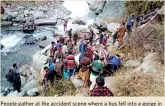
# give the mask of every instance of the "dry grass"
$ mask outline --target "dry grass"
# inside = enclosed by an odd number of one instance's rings
[[[165,77],[159,73],[151,73],[137,72],[133,72],[130,68],[130,70],[123,68],[122,68],[115,74],[116,78],[116,83],[114,87],[115,91],[114,92],[115,96],[163,96],[164,94],[164,83],[163,78]]]
[[[68,96],[75,95],[76,89],[70,80],[66,80],[63,79],[59,80],[56,82],[56,86],[54,87],[53,87],[49,84],[47,95],[49,96],[53,96],[58,95],[58,96],[67,95]]]

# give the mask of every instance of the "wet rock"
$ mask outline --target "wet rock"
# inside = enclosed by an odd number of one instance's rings
[[[13,25],[14,24],[10,21],[2,21],[1,23],[1,27],[5,27]]]
[[[70,79],[73,84],[75,88],[79,88],[83,87],[83,81],[79,79],[78,80],[76,76],[71,77]]]
[[[56,20],[42,19],[37,19],[33,22],[38,26],[47,25],[52,25],[54,26],[58,23],[57,22]]]
[[[21,84],[23,87],[26,83],[26,78],[22,76],[20,76],[21,78]]]
[[[87,23],[82,20],[77,19],[79,20],[75,20],[71,23],[73,24],[84,25],[87,25],[85,24]]]
[[[45,48],[46,47],[50,44],[51,44],[52,41],[56,42],[56,39],[52,38],[54,39],[51,38],[49,38],[43,41],[40,41],[39,44],[40,49],[41,48]]]
[[[136,60],[128,60],[124,65],[125,67],[129,67],[133,68],[137,67],[141,65],[140,61]]]
[[[29,39],[25,41],[24,44],[27,45],[34,45],[36,43],[33,39]]]
[[[37,87],[35,86],[37,85],[35,80],[33,80],[31,81],[26,83],[24,87],[22,88],[26,90],[25,91],[29,90],[30,89]]]

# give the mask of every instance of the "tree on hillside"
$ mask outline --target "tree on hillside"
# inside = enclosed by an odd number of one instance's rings
[[[156,1],[126,1],[125,4],[125,10],[128,15],[135,14],[133,15],[145,14],[150,11],[154,11],[156,8],[160,8],[164,5],[164,1],[160,1],[156,0],[158,1],[154,0]]]

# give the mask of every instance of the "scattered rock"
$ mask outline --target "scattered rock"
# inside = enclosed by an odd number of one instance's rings
[[[26,83],[26,78],[22,76],[20,76],[21,78],[21,84],[23,87]]]
[[[142,64],[137,60],[128,60],[124,65],[125,67],[129,67],[134,68],[140,66]]]
[[[79,79],[75,78],[77,77],[75,76],[71,77],[70,79],[73,84],[75,88],[79,88],[83,87],[83,81]]]
[[[23,89],[25,89],[26,92],[28,90],[36,87],[36,81],[34,80],[31,81],[26,83]]]
[[[83,25],[87,25],[85,24],[87,23],[82,20],[75,20],[71,23],[74,24]]]

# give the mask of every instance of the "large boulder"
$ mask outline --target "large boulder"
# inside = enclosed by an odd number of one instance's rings
[[[86,22],[82,21],[84,20],[76,19],[78,20],[74,20],[72,23],[72,24],[85,25],[86,25]]]
[[[83,81],[79,79],[78,80],[76,76],[72,76],[70,79],[73,84],[75,88],[79,88],[83,87]]]
[[[155,52],[153,54],[152,52],[150,53],[146,56],[144,57],[142,65],[136,68],[134,71],[138,71],[149,72],[156,72],[157,70],[157,66],[159,55],[159,54]]]
[[[89,8],[89,9],[95,12],[96,15],[97,13],[97,15],[102,12],[103,12],[103,9],[105,5],[106,1],[94,0],[90,0],[89,2],[88,0]]]
[[[33,55],[33,64],[37,65],[35,66],[37,67],[41,67],[48,62],[48,56],[46,56],[40,53],[42,52],[38,51],[37,53]]]
[[[1,16],[1,20],[4,21],[9,21],[13,18],[9,15],[7,14],[2,14]]]
[[[123,65],[126,67],[136,68],[137,67],[141,65],[140,61],[136,60],[129,60]]]
[[[20,76],[21,78],[21,84],[23,87],[26,83],[26,78],[22,76]]]
[[[33,80],[31,81],[26,83],[24,87],[22,88],[25,89],[27,91],[28,90],[36,87],[37,85],[35,80]]]
[[[13,22],[9,21],[2,21],[1,23],[1,27],[7,27],[13,25]]]
[[[36,78],[37,78],[38,74],[39,76],[39,71],[33,66],[31,66],[30,69],[31,72],[33,77]]]
[[[95,28],[102,30],[100,31],[104,31],[107,30],[107,26],[105,22],[106,21],[101,20],[103,19],[97,18],[94,23],[94,25],[97,27]]]
[[[28,71],[26,70],[30,68],[30,64],[26,64],[22,66],[19,70],[19,71],[21,74],[25,72],[26,71]]]
[[[6,96],[9,97],[15,97],[19,96],[19,95],[18,91],[13,91],[15,92],[11,92]]]
[[[30,89],[27,91],[27,95],[30,96],[34,96],[39,95],[37,94],[41,91],[42,87],[42,86],[39,87]]]

